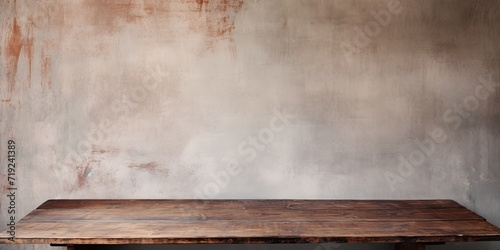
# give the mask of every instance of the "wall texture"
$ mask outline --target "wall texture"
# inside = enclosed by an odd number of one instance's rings
[[[0,228],[4,229],[7,222],[7,176],[6,163],[7,141],[12,138],[17,144],[17,211],[20,218],[49,198],[294,198],[349,199],[448,198],[456,200],[500,227],[500,2],[493,0],[329,0],[182,0],[160,1],[136,0],[50,1],[0,1],[0,101],[1,109]],[[428,249],[499,249],[500,242],[433,246]],[[5,249],[52,249],[47,246],[9,246]],[[329,249],[333,246],[297,246],[309,250]],[[363,249],[391,249],[385,245],[365,245]],[[261,249],[274,249],[286,247],[261,245]],[[334,248],[349,249],[353,246],[341,245]]]

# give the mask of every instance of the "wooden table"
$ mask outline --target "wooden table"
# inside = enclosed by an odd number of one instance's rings
[[[194,243],[198,244],[217,243],[324,243],[328,242],[349,243],[395,243],[397,249],[424,249],[426,244],[450,242],[481,241],[500,241],[500,229],[489,223],[480,216],[451,200],[48,200],[17,223],[15,242],[10,241],[6,230],[0,234],[0,243],[15,244],[41,244],[64,245],[71,249],[88,249],[90,245],[113,244],[175,244]]]

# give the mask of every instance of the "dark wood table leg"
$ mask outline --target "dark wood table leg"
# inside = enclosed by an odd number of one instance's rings
[[[425,250],[425,244],[423,243],[396,243],[395,248],[395,250]]]

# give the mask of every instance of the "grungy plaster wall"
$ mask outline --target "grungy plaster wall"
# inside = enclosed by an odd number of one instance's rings
[[[7,197],[6,164],[7,140],[14,139],[17,146],[17,211],[20,218],[49,198],[268,198],[377,199],[448,198],[456,200],[500,227],[500,31],[500,2],[493,0],[279,0],[179,0],[163,1],[133,0],[52,1],[6,0],[0,2],[0,89],[1,111],[0,226],[3,230],[7,222]],[[432,249],[499,249],[500,242],[455,244],[428,247]],[[300,245],[298,249],[329,249],[333,246]],[[363,249],[390,249],[385,245],[365,245]],[[0,246],[7,249],[32,249],[32,246]],[[272,250],[286,246],[251,246]],[[342,244],[339,249],[357,249]],[[33,246],[37,249],[52,249],[48,246]]]

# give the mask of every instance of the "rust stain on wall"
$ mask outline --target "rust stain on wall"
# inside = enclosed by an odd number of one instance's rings
[[[84,187],[86,183],[86,179],[91,170],[90,165],[90,163],[86,162],[88,163],[84,163],[84,164],[77,176],[77,183],[76,183],[78,188]]]
[[[119,149],[110,147],[110,148],[99,147],[95,145],[93,145],[92,148],[92,153],[95,154],[103,154],[116,153],[119,151],[117,150]]]
[[[198,11],[199,11],[201,12],[203,8],[204,3],[208,3],[208,0],[196,0],[196,1],[198,5]]]
[[[83,8],[89,13],[88,17],[91,24],[97,28],[98,32],[115,32],[129,24],[145,19],[153,17],[155,22],[167,22],[171,17],[176,21],[187,22],[188,30],[190,32],[205,34],[207,37],[204,43],[204,51],[213,51],[219,45],[227,45],[231,53],[235,54],[234,42],[232,33],[235,28],[235,20],[238,13],[242,8],[244,0],[187,0],[170,2],[166,2],[161,4],[138,0],[128,2],[116,1],[88,1],[83,4]]]
[[[9,37],[8,44],[7,44],[5,53],[6,55],[7,75],[8,85],[8,91],[10,92],[14,91],[15,87],[15,83],[18,63],[21,50],[22,46],[22,39],[20,27],[17,22],[16,18],[14,17],[12,28],[12,31]]]
[[[81,164],[81,165],[77,166],[77,174],[76,185],[77,186],[73,187],[72,191],[80,189],[83,187],[88,185],[88,178],[91,176],[93,169],[100,166],[100,160],[88,160]]]
[[[157,162],[152,161],[152,162],[143,163],[137,164],[139,163],[133,163],[129,165],[129,168],[135,168],[148,171],[155,172],[165,175],[168,175],[168,170],[164,169],[161,168]]]
[[[24,19],[19,20],[16,16],[12,20],[12,29],[8,35],[7,42],[4,50],[2,51],[5,57],[6,73],[8,92],[10,93],[22,87],[16,81],[17,75],[21,76],[25,76],[28,84],[28,88],[31,88],[32,82],[32,73],[41,74],[41,85],[50,87],[52,83],[50,74],[52,63],[51,57],[57,45],[58,41],[46,38],[36,41],[35,36],[37,30],[44,29],[45,25],[40,18],[35,17],[36,14],[33,14]],[[56,20],[51,23],[51,29],[60,30],[63,24],[63,18],[60,12],[54,12],[50,19]],[[40,52],[36,47],[41,48],[41,60],[40,71],[33,71],[34,60],[34,56]],[[26,62],[24,66],[28,69],[22,75],[18,70],[22,52],[26,58]]]
[[[207,50],[214,50],[219,42],[226,42],[231,52],[235,55],[234,41],[232,33],[235,28],[235,20],[238,13],[242,8],[244,1],[242,0],[197,0],[193,3],[192,0],[187,3],[197,4],[198,15],[190,19],[190,27],[193,31],[206,33],[207,37],[205,44]]]
[[[50,87],[51,85],[51,76],[50,72],[51,68],[51,60],[50,56],[49,47],[47,43],[45,43],[42,48],[41,57],[42,57],[41,64],[41,86],[46,86]]]
[[[155,10],[155,6],[150,3],[145,3],[141,1],[131,1],[127,2],[119,1],[88,1],[84,3],[84,7],[91,13],[90,17],[93,24],[101,29],[104,29],[110,31],[116,30],[121,25],[123,25],[123,20],[125,23],[131,23],[143,18],[150,16]]]
[[[2,192],[7,193],[9,192],[7,192],[10,187],[10,186],[7,181],[5,181],[3,185],[2,186]],[[7,175],[5,174],[0,173],[0,177],[2,180],[7,180]]]
[[[33,26],[34,26],[33,22],[31,22],[28,28],[28,33],[26,38],[24,39],[23,44],[24,48],[25,48],[28,61],[28,82],[30,88],[31,86],[32,66],[33,58],[33,44],[34,40],[33,35]]]

